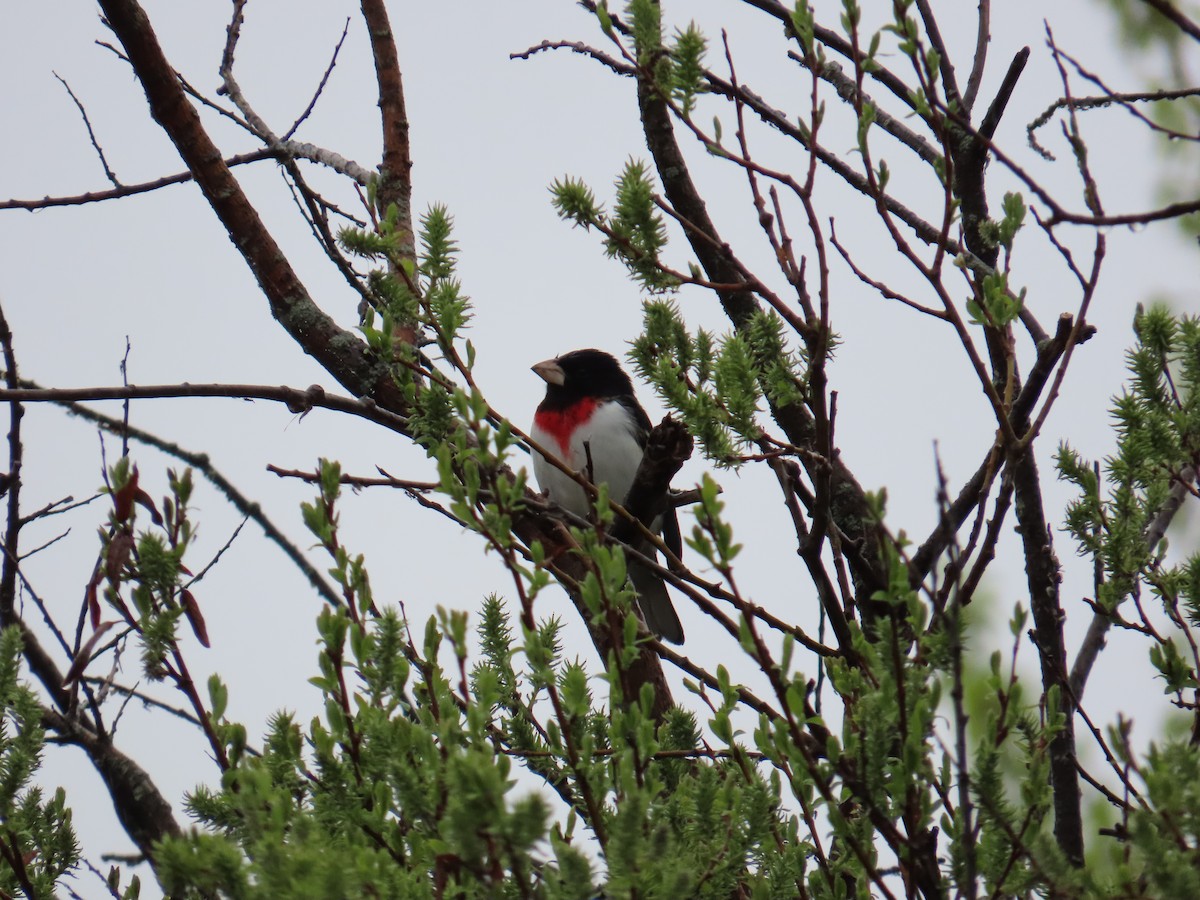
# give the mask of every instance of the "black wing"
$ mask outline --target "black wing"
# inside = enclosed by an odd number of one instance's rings
[[[633,396],[621,394],[610,398],[615,402],[619,403],[633,418],[636,425],[636,436],[639,446],[645,447],[652,426],[649,417],[645,411]]]
[[[662,536],[665,546],[678,558],[682,558],[682,540],[676,508],[673,507],[664,513],[662,520]]]

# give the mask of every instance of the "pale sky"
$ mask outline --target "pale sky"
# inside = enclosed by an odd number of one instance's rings
[[[604,41],[589,15],[566,0],[524,0],[520,3],[392,3],[412,130],[416,212],[440,202],[455,216],[463,285],[474,301],[479,381],[494,406],[524,427],[542,394],[531,363],[585,345],[621,354],[640,328],[639,292],[596,239],[557,220],[546,188],[562,174],[582,176],[604,200],[626,158],[646,156],[631,86],[580,56],[561,51],[513,62],[508,55],[547,39]],[[252,278],[193,184],[150,195],[75,209],[0,212],[0,298],[13,329],[22,375],[50,387],[118,384],[127,335],[131,383],[226,382],[336,386],[275,324]],[[829,374],[839,397],[838,440],[845,458],[866,489],[889,488],[889,525],[922,540],[935,520],[934,444],[955,487],[975,470],[995,430],[973,375],[947,327],[885,301],[833,256],[833,325],[844,339]],[[0,198],[71,194],[108,187],[77,110],[52,72],[70,82],[120,180],[133,184],[183,169],[124,63],[93,41],[111,39],[90,5],[50,0],[36,4],[5,3],[0,21]],[[290,536],[308,547],[297,509],[314,491],[266,473],[266,464],[311,469],[319,455],[338,458],[349,472],[429,478],[433,467],[400,437],[322,410],[301,420],[279,405],[214,399],[135,402],[132,422],[195,451],[203,451]],[[230,686],[230,714],[259,736],[267,716],[280,706],[315,713],[313,620],[321,602],[252,523],[197,590],[215,646],[187,651],[198,680],[218,669]],[[352,27],[324,96],[297,136],[373,168],[378,160],[379,130],[369,46],[354,3],[254,0],[249,6],[236,67],[244,92],[270,124],[283,132],[307,103],[349,16]],[[1079,351],[1039,447],[1048,508],[1056,520],[1068,495],[1056,482],[1049,457],[1062,437],[1093,459],[1111,449],[1105,410],[1121,382],[1134,305],[1168,293],[1196,312],[1196,252],[1168,224],[1110,232],[1107,271],[1089,317],[1100,333]],[[511,586],[479,539],[382,488],[343,499],[342,542],[367,557],[379,602],[403,602],[418,628],[438,604],[474,610],[485,594]],[[1056,123],[1042,132],[1060,162],[1040,161],[1024,144],[1024,126],[1061,94],[1041,25],[1048,18],[1060,45],[1119,89],[1140,87],[1115,49],[1112,23],[1088,2],[1024,2],[994,3],[994,35],[981,104],[990,101],[1011,56],[1026,43],[1034,52],[996,139],[1073,209],[1082,209],[1077,179]],[[816,630],[816,600],[788,534],[784,510],[761,471],[719,476],[741,542],[741,588],[769,610]],[[740,78],[775,104],[801,111],[810,82],[784,55],[779,31],[735,3],[668,3],[673,25],[694,14],[711,39],[710,62],[719,69],[719,28],[725,24]],[[95,430],[50,408],[29,406],[26,418],[25,508],[92,492],[102,481]],[[317,302],[344,325],[356,322],[356,299],[312,240],[271,162],[237,170]],[[34,585],[63,622],[73,622],[94,561],[105,506],[101,502],[25,536],[31,547],[70,526],[71,535],[26,564]],[[1083,118],[1107,210],[1120,213],[1152,204],[1153,150],[1129,117],[1106,111]],[[172,800],[216,773],[193,729],[130,704],[118,736]],[[215,91],[228,5],[155,2],[146,7],[171,60],[199,90]],[[817,200],[860,266],[880,280],[914,284],[866,202],[823,171]],[[690,148],[718,226],[751,263],[772,273],[740,173]],[[1072,282],[1031,223],[1017,243],[1013,278],[1046,329],[1079,302]],[[68,786],[84,848],[127,853],[96,779],[72,750],[49,753],[43,778]],[[1143,716],[1149,697],[1127,695],[1124,684],[1149,685],[1143,647],[1114,635],[1089,687],[1088,707],[1101,722],[1121,707]],[[983,594],[1003,648],[1013,602],[1026,598],[1020,561],[1010,541]],[[239,519],[206,484],[194,500],[201,533],[191,562],[196,569],[225,543]],[[1078,598],[1091,593],[1090,570],[1058,534],[1072,651],[1089,617]],[[689,656],[704,664],[731,658],[736,647],[681,600]],[[975,3],[944,3],[946,39],[968,69]],[[714,300],[696,289],[677,298],[691,325],[726,330]],[[829,90],[825,144],[851,160],[854,137]],[[920,199],[927,177],[907,186],[904,154],[880,134],[874,147],[893,164],[896,193]],[[567,601],[556,593],[539,610],[570,620],[568,652],[590,656],[591,648]],[[135,446],[143,487],[161,497],[170,460]],[[207,113],[204,119],[228,154],[257,149],[249,138]],[[798,169],[808,161],[799,148],[761,140],[770,164]],[[993,211],[1013,180],[994,162],[990,170]],[[331,178],[313,177],[350,209],[355,196]],[[733,112],[713,104],[696,116],[704,124],[717,112],[731,137]],[[138,681],[136,653],[128,652],[118,681]],[[836,26],[837,3],[816,3],[818,18]],[[706,466],[694,459],[678,483],[694,481]],[[643,385],[642,400],[656,420],[662,409]],[[1087,234],[1063,235],[1088,255]],[[1037,670],[1029,643],[1021,650],[1029,673]],[[688,259],[677,233],[671,259]]]

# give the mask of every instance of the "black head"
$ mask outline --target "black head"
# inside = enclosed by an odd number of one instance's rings
[[[633,386],[630,379],[613,356],[601,350],[589,348],[573,351],[556,358],[536,364],[531,369],[547,382],[547,400],[584,397],[608,398],[619,397],[633,397]]]

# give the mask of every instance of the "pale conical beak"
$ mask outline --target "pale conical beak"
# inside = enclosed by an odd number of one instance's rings
[[[549,384],[561,386],[565,383],[565,373],[555,358],[534,364],[530,369]]]

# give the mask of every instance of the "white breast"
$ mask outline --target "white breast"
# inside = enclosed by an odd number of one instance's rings
[[[637,441],[634,423],[624,408],[617,402],[607,402],[598,407],[588,422],[576,429],[564,463],[586,477],[589,453],[585,451],[585,442],[590,450],[593,482],[608,484],[611,498],[619,503],[623,501],[632,483],[641,460],[642,450]],[[539,486],[557,503],[577,515],[586,516],[591,507],[582,488],[535,452],[533,456],[533,470]],[[531,431],[531,437],[546,450],[559,455],[562,449],[550,434],[537,427],[536,422]]]

